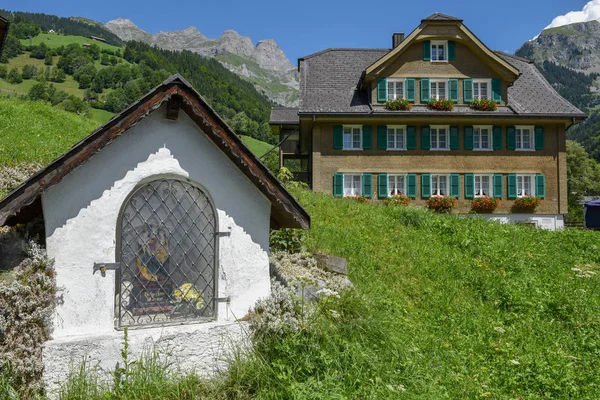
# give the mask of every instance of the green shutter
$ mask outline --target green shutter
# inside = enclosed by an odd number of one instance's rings
[[[372,174],[363,174],[362,177],[362,196],[365,197],[371,197],[372,195]]]
[[[421,197],[426,198],[432,197],[431,196],[431,175],[429,174],[422,174],[421,177]]]
[[[430,127],[428,126],[422,126],[421,129],[421,149],[424,150],[429,150],[430,148]]]
[[[501,174],[494,174],[493,177],[493,194],[495,198],[502,198],[503,196],[503,175]]]
[[[380,198],[384,198],[388,197],[388,175],[386,174],[379,174],[378,177],[378,195]]]
[[[452,197],[459,198],[460,196],[460,175],[458,174],[451,174],[450,177],[450,196]]]
[[[496,150],[501,150],[502,148],[502,127],[498,126],[493,126],[493,149]]]
[[[362,127],[363,143],[363,149],[367,149],[367,150],[372,148],[372,126],[368,125]]]
[[[406,146],[407,150],[412,150],[416,149],[416,127],[414,126],[407,126],[406,131]]]
[[[517,196],[517,181],[516,174],[509,174],[508,177],[508,184],[507,197],[510,199],[515,199]]]
[[[424,79],[420,79],[420,95],[421,93],[420,101],[423,102],[428,102],[430,98],[430,80],[427,78],[422,78]]]
[[[464,189],[465,191],[464,195],[466,199],[470,199],[474,198],[474,174],[465,174],[465,185]]]
[[[465,150],[473,150],[473,126],[465,126],[464,129],[464,146]]]
[[[534,129],[535,135],[534,139],[535,143],[535,150],[544,150],[544,127],[540,126],[536,126]]]
[[[502,100],[502,87],[501,80],[499,79],[492,79],[492,100],[497,102],[501,102]]]
[[[449,61],[453,61],[456,60],[456,42],[454,41],[448,41],[448,59]]]
[[[378,149],[387,149],[387,126],[383,125],[381,125],[377,127],[377,137]]]
[[[342,149],[343,147],[343,126],[341,125],[335,125],[333,128],[333,145],[334,149]]]
[[[458,91],[458,79],[449,79],[448,82],[450,100],[455,101],[453,102],[458,102],[459,98]]]
[[[541,174],[537,174],[536,177],[536,196],[541,198],[545,198],[546,194],[546,192],[545,175]]]
[[[426,61],[430,61],[431,59],[431,44],[429,40],[423,42],[423,60]]]
[[[406,99],[411,102],[415,102],[416,92],[416,80],[413,78],[408,78],[405,80],[406,86]]]
[[[516,130],[514,126],[510,126],[506,128],[506,148],[509,150],[515,150],[516,148]]]
[[[459,127],[457,126],[450,126],[450,149],[453,150],[458,150],[460,146],[459,145]]]
[[[416,174],[407,174],[407,196],[412,198],[416,198],[417,186],[417,181]]]
[[[463,82],[463,92],[464,90],[463,98],[464,96],[463,102],[465,103],[469,103],[473,101],[473,83],[472,79],[464,79]]]
[[[334,188],[333,192],[335,197],[343,197],[344,182],[344,178],[343,174],[337,172],[334,176]]]
[[[385,78],[379,78],[377,82],[377,96],[378,102],[385,102],[387,99],[387,79]]]

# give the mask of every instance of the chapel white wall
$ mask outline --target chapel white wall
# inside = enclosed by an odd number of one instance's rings
[[[114,333],[115,271],[107,271],[106,278],[92,272],[94,262],[115,262],[117,219],[123,202],[140,181],[156,175],[171,174],[190,178],[206,189],[218,211],[219,231],[231,231],[231,236],[223,236],[219,238],[218,297],[231,297],[231,304],[218,303],[218,323],[232,321],[245,315],[258,298],[269,296],[270,290],[268,256],[270,213],[270,202],[182,111],[176,121],[166,120],[164,106],[150,115],[65,177],[60,183],[50,188],[42,197],[48,255],[55,259],[57,285],[63,289],[57,309],[53,336],[55,340]],[[148,336],[155,335],[158,328],[144,329]]]

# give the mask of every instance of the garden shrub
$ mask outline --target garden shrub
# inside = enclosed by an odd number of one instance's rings
[[[303,243],[307,232],[301,229],[296,229],[284,228],[286,229],[271,230],[270,237],[270,246],[272,250],[281,250],[293,253],[297,253],[303,250]]]

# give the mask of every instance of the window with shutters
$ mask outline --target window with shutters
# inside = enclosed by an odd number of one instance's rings
[[[406,150],[406,126],[387,126],[387,150]]]
[[[344,174],[344,197],[355,196],[362,196],[362,175],[354,174]]]
[[[348,150],[362,150],[362,125],[343,125],[343,149]]]
[[[535,175],[529,175],[519,174],[516,176],[517,186],[517,197],[535,196]]]
[[[450,150],[449,137],[449,126],[430,126],[430,150]]]
[[[404,84],[404,79],[399,79],[387,78],[387,100],[401,99],[405,99]]]
[[[406,175],[388,174],[388,196],[401,195],[406,195]]]
[[[493,175],[488,175],[474,174],[474,197],[493,197],[492,185],[493,179]]]
[[[431,41],[431,62],[448,62],[448,41]]]
[[[441,99],[447,99],[448,97],[447,91],[448,87],[448,79],[430,79],[430,99],[438,100]]]
[[[431,174],[431,196],[449,196],[449,175],[445,175]]]
[[[492,135],[492,126],[473,126],[473,150],[493,150]]]
[[[473,79],[473,100],[487,100],[491,99],[491,79]]]
[[[515,126],[515,136],[516,150],[535,150],[534,130],[534,126]]]

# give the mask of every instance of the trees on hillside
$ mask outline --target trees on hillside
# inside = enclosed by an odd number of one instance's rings
[[[582,145],[571,140],[567,140],[567,177],[569,216],[570,221],[581,221],[583,217],[583,208],[579,203],[585,195],[600,195],[600,165],[594,159],[590,158]]]

